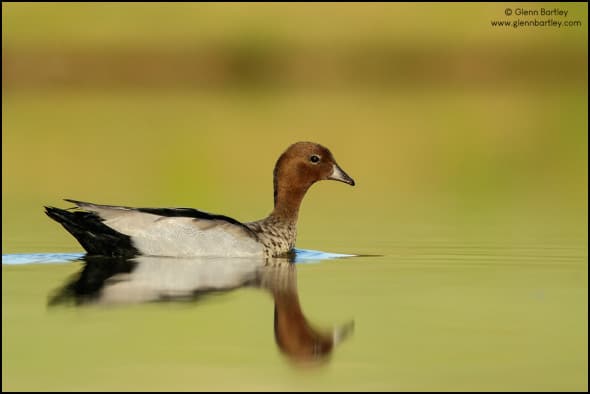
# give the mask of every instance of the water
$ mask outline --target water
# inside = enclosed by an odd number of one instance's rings
[[[74,261],[82,258],[85,254],[83,253],[19,253],[17,254],[8,254],[2,255],[2,264],[12,265],[23,264],[56,263]],[[296,253],[293,262],[298,263],[310,263],[319,262],[323,260],[337,258],[354,257],[355,255],[348,254],[334,253],[302,249],[296,249]]]
[[[133,263],[110,263],[108,273],[100,269],[102,263],[81,260],[77,253],[3,255],[3,350],[5,387],[34,390],[49,387],[62,390],[104,389],[175,390],[326,390],[330,389],[447,390],[581,390],[587,386],[587,247],[579,242],[549,242],[492,240],[475,242],[455,239],[423,239],[361,245],[363,250],[374,249],[376,256],[343,256],[299,249],[297,263],[263,267],[255,260],[221,264],[216,260],[185,260],[144,258]]]

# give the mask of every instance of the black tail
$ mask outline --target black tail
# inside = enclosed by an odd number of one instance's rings
[[[45,212],[48,216],[62,225],[67,231],[73,235],[87,252],[91,255],[116,256],[131,257],[139,254],[138,250],[132,245],[131,238],[127,235],[120,233],[105,225],[99,216],[91,212],[79,211],[69,211],[53,207],[47,207]]]

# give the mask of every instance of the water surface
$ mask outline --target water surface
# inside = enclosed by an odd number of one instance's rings
[[[518,390],[583,389],[587,384],[587,248],[580,241],[538,242],[496,240],[480,241],[425,239],[373,245],[376,256],[338,258],[315,251],[300,250],[301,260],[286,270],[274,267],[264,286],[256,277],[257,263],[203,269],[202,263],[176,264],[172,269],[157,261],[133,276],[110,272],[109,291],[104,290],[105,276],[86,276],[94,294],[76,295],[72,288],[88,264],[76,254],[3,255],[3,341],[4,373],[11,387],[23,389],[126,389],[165,390],[242,389],[246,390],[311,389],[469,390],[473,389]],[[349,334],[338,346],[323,346],[340,326]],[[283,319],[283,332],[276,327],[277,315],[302,317]],[[289,338],[304,338],[290,346]],[[205,278],[206,286],[194,279]],[[283,288],[283,299],[275,290]]]

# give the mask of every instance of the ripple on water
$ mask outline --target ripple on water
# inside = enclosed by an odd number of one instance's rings
[[[52,263],[65,263],[83,258],[84,253],[20,253],[18,254],[6,254],[2,255],[2,264],[13,265]],[[324,260],[348,257],[353,257],[356,255],[346,254],[332,253],[313,250],[296,249],[295,263],[312,263]]]

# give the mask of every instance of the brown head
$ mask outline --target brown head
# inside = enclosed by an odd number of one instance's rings
[[[322,145],[310,142],[297,142],[289,147],[277,160],[274,171],[274,200],[275,208],[273,213],[278,216],[295,219],[302,199],[309,187],[319,180],[337,180],[354,186],[356,182],[339,167],[330,151]]]

